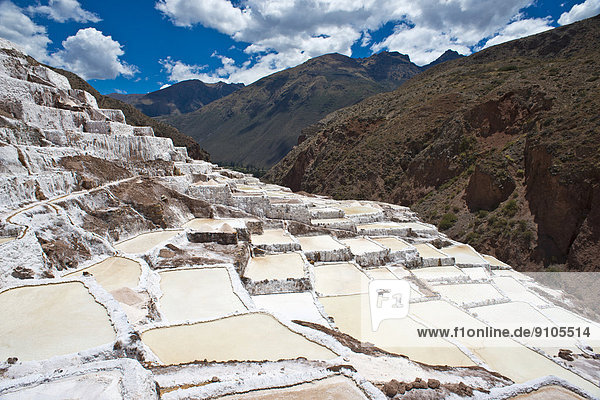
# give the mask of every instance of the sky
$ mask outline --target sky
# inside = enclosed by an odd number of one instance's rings
[[[79,0],[0,0],[0,36],[13,42],[38,61],[76,72],[102,93],[147,93],[183,80],[198,79],[208,83],[221,82],[249,84],[263,77],[321,55],[335,52],[354,57],[366,57],[381,51],[400,51],[419,66],[435,60],[448,48],[467,55],[487,47],[577,21],[600,13],[600,0],[343,0]]]

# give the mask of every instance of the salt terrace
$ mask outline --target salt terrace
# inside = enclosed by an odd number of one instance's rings
[[[105,399],[278,398],[385,399],[392,379],[404,384],[410,398],[453,398],[473,392],[473,398],[599,398],[599,325],[566,296],[545,297],[560,292],[537,283],[496,258],[449,239],[406,207],[370,201],[338,201],[321,196],[307,196],[207,162],[189,159],[185,148],[175,147],[170,139],[155,137],[151,128],[129,126],[121,111],[100,109],[93,95],[71,87],[67,78],[31,61],[15,45],[0,39],[0,154],[4,167],[0,175],[0,320],[0,398],[72,397]],[[549,327],[564,326],[591,327],[592,336],[549,343],[532,339],[457,337],[422,337],[417,329],[462,327],[474,330],[533,322]],[[410,289],[408,317],[384,319],[373,332],[369,285],[372,280],[408,281]]]

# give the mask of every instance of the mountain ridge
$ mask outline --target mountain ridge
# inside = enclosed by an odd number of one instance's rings
[[[319,120],[332,111],[355,103],[371,95],[393,89],[410,77],[420,72],[420,68],[398,53],[382,53],[363,59],[355,59],[336,53],[313,58],[298,66],[272,74],[188,114],[165,116],[158,119],[168,122],[195,139],[210,152],[214,160],[225,164],[248,165],[263,168],[271,166],[285,155],[297,142],[302,129]],[[238,146],[241,141],[245,146]]]
[[[132,105],[150,117],[154,117],[166,115],[188,113],[200,108],[209,103],[227,95],[244,86],[245,85],[240,83],[234,84],[228,84],[223,82],[211,83],[205,83],[200,80],[194,79],[179,82],[165,88],[145,94],[125,94],[113,93],[106,95]]]

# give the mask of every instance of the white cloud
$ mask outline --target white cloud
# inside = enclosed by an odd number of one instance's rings
[[[85,79],[113,79],[120,75],[131,76],[138,72],[137,68],[126,63],[120,59],[124,52],[119,42],[113,40],[111,36],[106,36],[101,32],[93,28],[85,28],[78,31],[75,36],[70,36],[62,42],[63,49],[51,55],[53,64],[60,66],[74,72]]]
[[[47,45],[52,42],[48,37],[45,27],[36,24],[18,7],[9,1],[0,2],[0,36],[20,46],[24,52],[28,54],[42,62],[47,61]]]
[[[48,5],[43,5],[29,6],[28,11],[34,14],[42,14],[55,21],[60,22],[64,22],[71,20],[82,23],[89,22],[98,22],[102,20],[95,14],[83,9],[77,0],[49,0]]]
[[[550,24],[551,20],[548,16],[547,18],[539,18],[523,19],[512,22],[501,30],[498,34],[487,41],[484,46],[485,48],[512,40],[542,32],[553,28]]]
[[[187,64],[183,61],[173,61],[173,71],[168,74],[173,82],[179,75],[201,79],[250,83],[261,77],[298,64],[310,58],[333,52],[350,55],[352,46],[357,43],[364,47],[370,45],[373,51],[390,50],[408,54],[416,64],[424,64],[432,61],[449,48],[464,54],[470,54],[475,46],[486,38],[493,37],[497,41],[537,32],[549,25],[550,21],[534,19],[514,25],[521,9],[530,5],[533,0],[503,0],[500,6],[496,0],[421,0],[417,2],[410,0],[207,0],[158,0],[156,7],[176,25],[190,27],[196,24],[215,29],[242,43],[249,43],[245,49],[247,60],[239,64],[223,59],[223,65],[214,71]],[[392,34],[374,44],[371,34],[389,22],[397,24]]]
[[[170,18],[175,25],[188,27],[194,24],[199,23],[207,27],[213,28],[230,35],[244,28],[249,21],[249,17],[245,11],[235,7],[227,0],[201,0],[197,1],[183,0],[161,0],[156,4],[156,8]]]
[[[558,20],[559,25],[564,25],[568,24],[587,18],[592,17],[600,13],[600,0],[587,0],[584,2],[573,6],[570,11],[563,13]]]
[[[387,49],[410,55],[411,61],[419,65],[427,64],[435,60],[447,50],[450,49],[454,50],[461,54],[469,54],[471,51],[469,46],[459,42],[446,33],[423,27],[417,27],[411,28],[401,25],[395,29],[395,32],[383,41],[372,46],[373,51],[379,51]]]

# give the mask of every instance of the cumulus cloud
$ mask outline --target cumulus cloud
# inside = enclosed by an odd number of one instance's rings
[[[90,22],[98,22],[102,20],[95,14],[83,9],[77,0],[49,0],[48,5],[43,5],[29,6],[28,11],[33,14],[39,14],[44,15],[53,20],[61,23],[70,20],[81,23]]]
[[[512,40],[542,32],[554,28],[550,24],[551,20],[548,16],[547,18],[539,18],[523,19],[512,22],[501,30],[498,34],[487,41],[484,46],[485,48]]]
[[[592,17],[600,13],[600,0],[587,0],[584,2],[573,6],[570,11],[563,13],[558,20],[559,25],[564,25],[568,24],[587,18]]]
[[[93,28],[85,28],[78,31],[74,36],[70,36],[62,42],[63,49],[55,53],[51,56],[54,65],[57,65],[72,71],[85,79],[113,79],[120,75],[128,76],[132,76],[138,71],[136,67],[128,64],[119,58],[125,54],[119,42],[113,40],[111,36],[106,36],[101,32]]]
[[[405,25],[401,25],[395,28],[394,33],[381,42],[372,46],[373,51],[379,51],[388,49],[410,55],[411,61],[419,65],[427,64],[435,60],[448,49],[454,50],[461,54],[469,54],[471,51],[469,46],[459,41],[446,32],[440,32],[434,29],[423,27],[415,27],[411,28]]]
[[[538,32],[551,22],[540,19],[533,19],[505,28],[515,23],[521,9],[530,5],[533,0],[503,0],[501,8],[495,0],[421,0],[417,2],[408,0],[280,0],[158,0],[155,7],[176,25],[188,27],[198,24],[215,29],[241,43],[246,43],[247,60],[240,65],[224,60],[222,67],[214,71],[196,70],[190,64],[192,74],[200,79],[221,79],[249,83],[261,77],[287,67],[294,66],[310,58],[332,52],[351,55],[353,45],[369,46],[372,51],[391,50],[407,54],[418,64],[424,64],[432,61],[449,48],[464,54],[470,54],[476,45],[487,38],[493,38],[497,41],[518,37],[519,32],[526,34]],[[374,33],[387,23],[396,24],[392,34],[373,43]]]
[[[18,7],[10,1],[0,2],[0,36],[18,45],[28,54],[42,62],[47,61],[47,46],[51,41],[48,36],[45,27],[35,24],[29,17],[23,13],[22,9]]]

